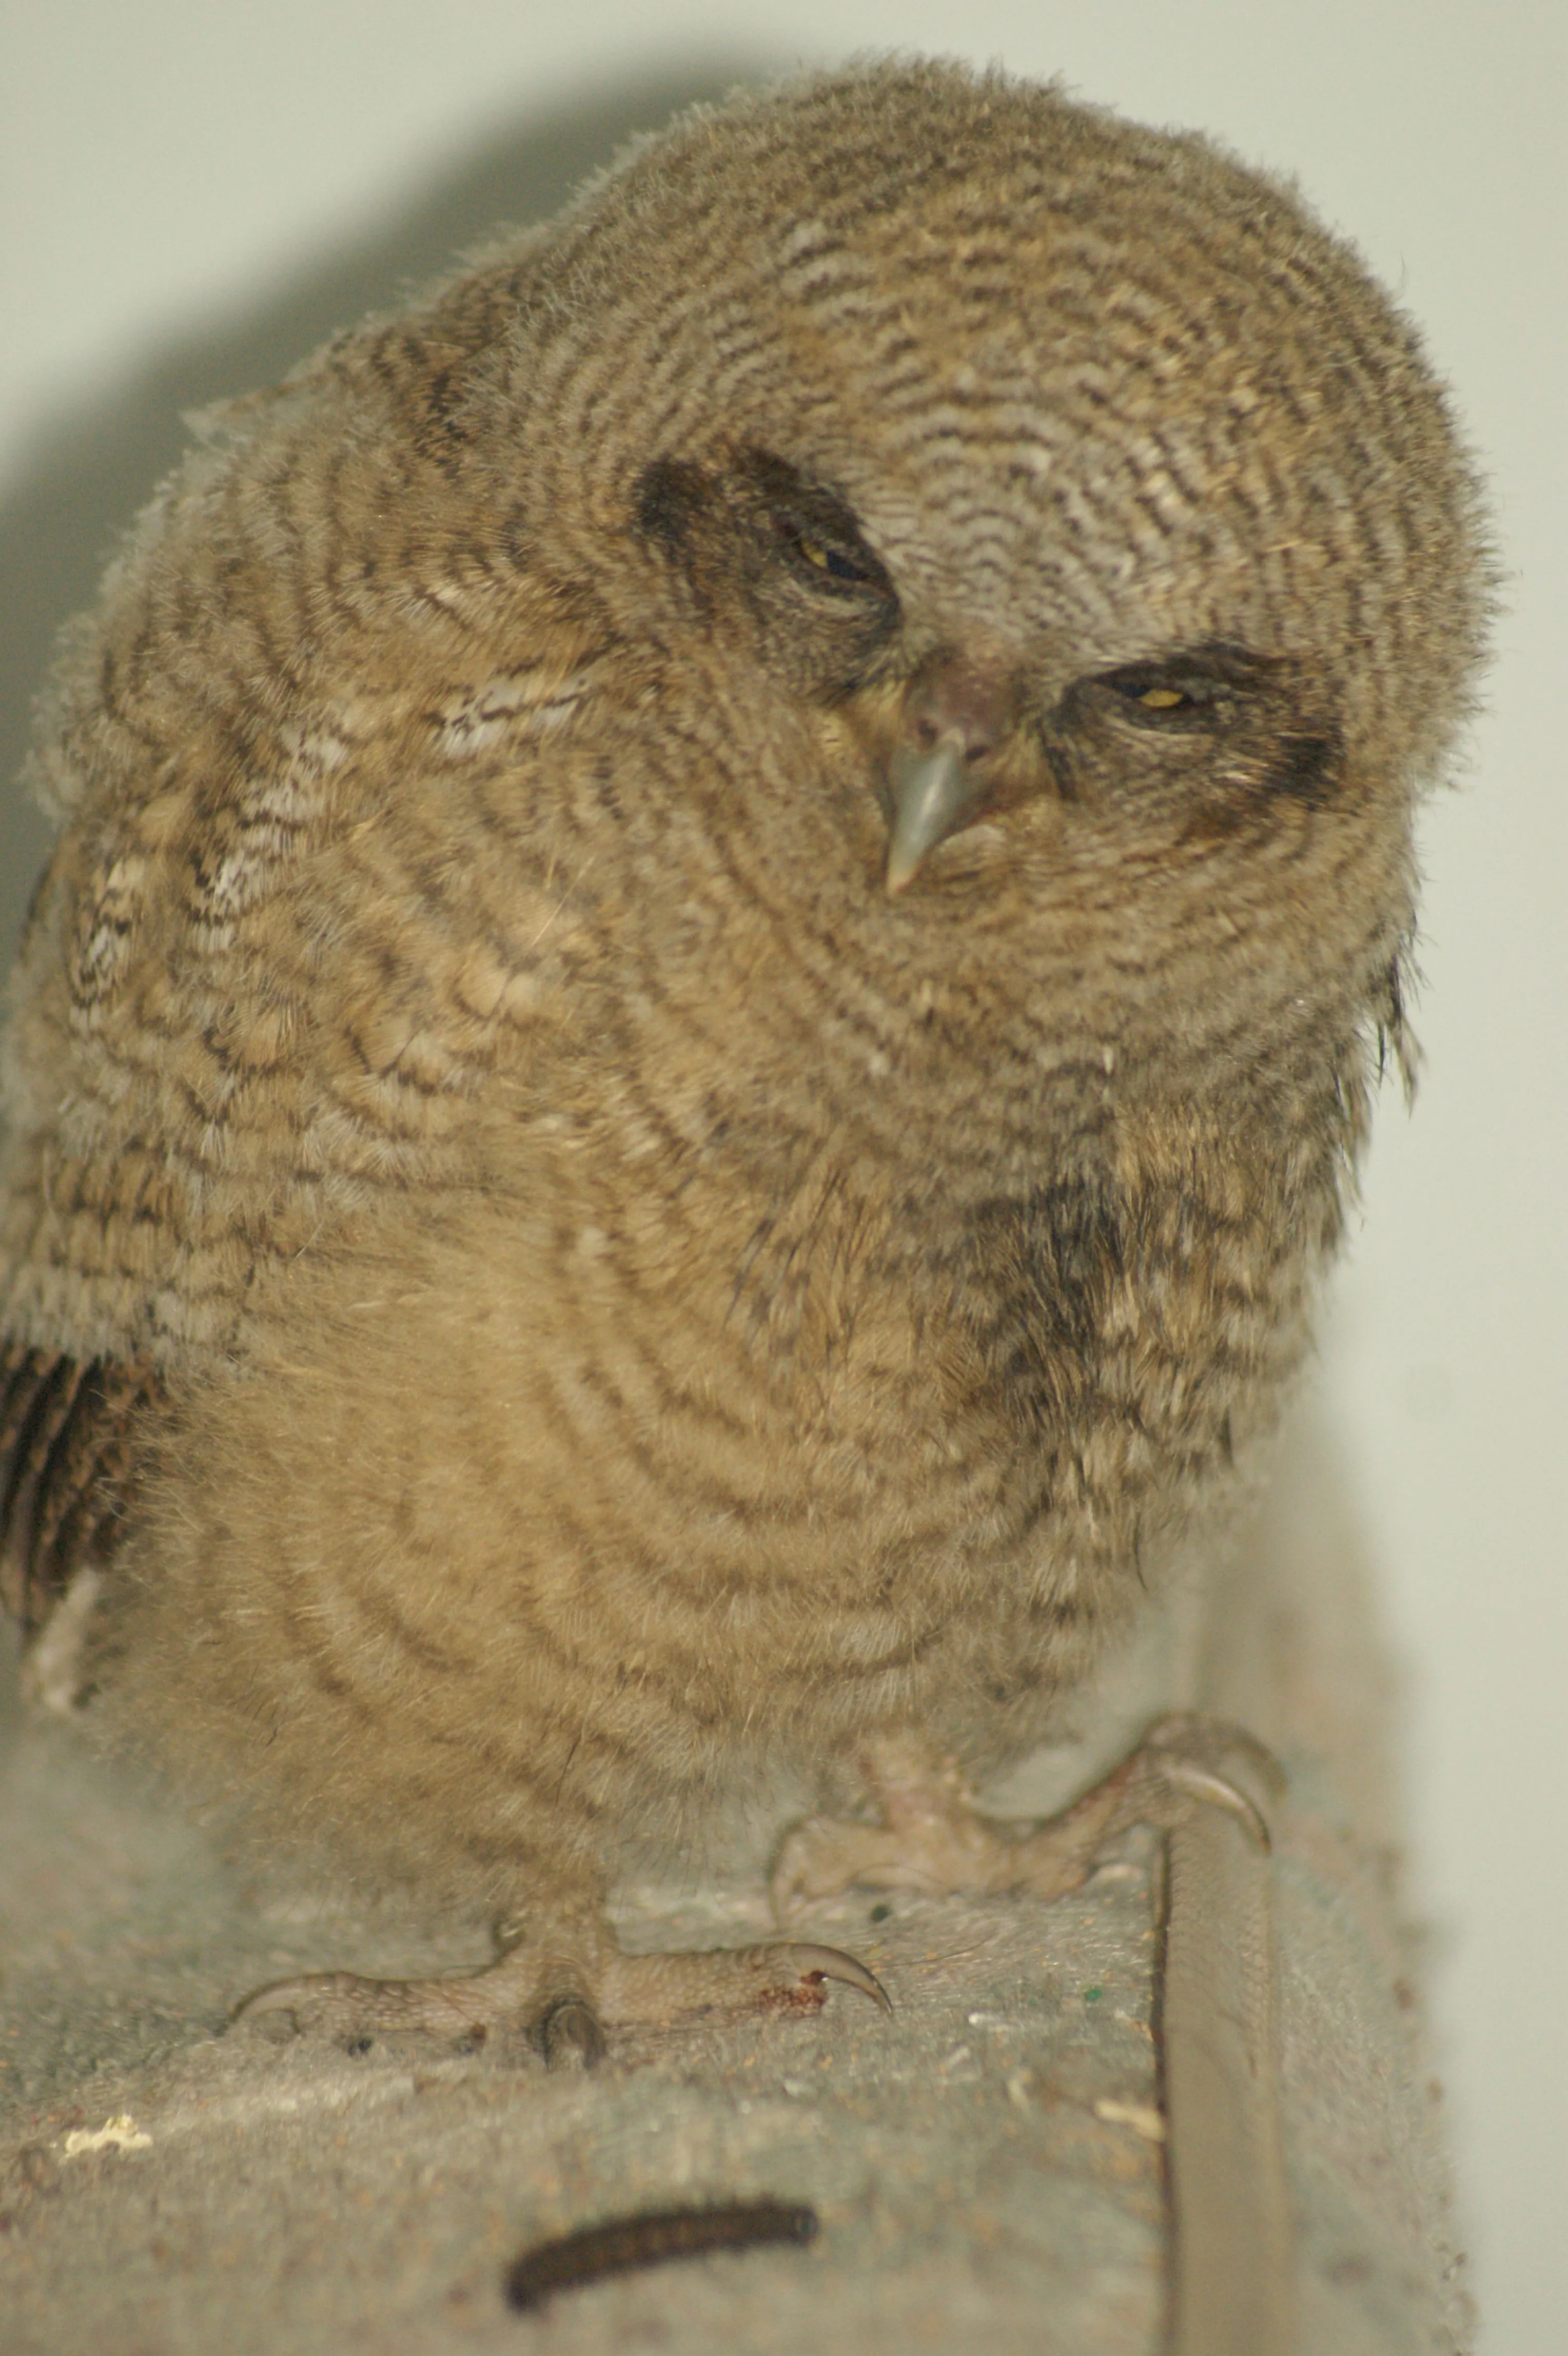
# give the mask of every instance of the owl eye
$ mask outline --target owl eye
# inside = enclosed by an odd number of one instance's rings
[[[870,589],[885,594],[884,578],[864,552],[858,552],[805,527],[788,511],[775,511],[771,519],[779,543],[797,572],[835,594]]]
[[[864,540],[853,510],[835,490],[773,452],[751,447],[740,454],[736,473],[756,504],[752,511],[772,557],[814,591],[863,606],[868,602],[896,610],[897,597],[884,567]]]
[[[836,580],[853,584],[867,584],[873,577],[868,569],[855,562],[841,550],[798,533],[794,538],[795,551],[810,564]]]
[[[1177,665],[1138,664],[1101,676],[1094,684],[1129,718],[1148,725],[1215,723],[1228,717],[1242,690],[1231,661],[1206,663],[1198,658],[1187,658]]]
[[[1211,698],[1196,694],[1190,687],[1165,680],[1135,675],[1112,677],[1104,682],[1121,703],[1141,715],[1162,718],[1168,714],[1190,712]]]

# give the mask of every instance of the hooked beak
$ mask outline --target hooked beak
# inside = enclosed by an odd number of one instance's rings
[[[888,895],[899,894],[915,876],[931,850],[960,826],[981,795],[982,777],[961,734],[956,728],[944,734],[929,750],[903,744],[893,755],[888,767],[892,792],[891,825],[885,880]]]
[[[968,823],[976,808],[995,792],[995,755],[1015,725],[1011,665],[994,659],[983,662],[950,653],[929,663],[910,685],[901,716],[901,741],[888,760],[885,802],[890,823],[885,884],[889,896],[903,892],[940,841]]]

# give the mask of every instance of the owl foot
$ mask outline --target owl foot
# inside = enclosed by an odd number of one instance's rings
[[[857,1988],[889,2012],[890,2003],[877,1978],[854,1957],[830,1946],[795,1941],[694,1953],[625,1954],[597,1921],[585,1920],[546,1936],[520,1938],[496,1963],[478,1971],[417,1980],[379,1980],[341,1972],[315,1975],[263,1987],[238,2007],[232,2020],[291,2033],[322,2030],[353,2046],[413,2030],[475,2044],[494,2031],[526,2034],[540,2047],[551,2067],[587,2067],[603,2056],[607,2028],[633,2023],[663,2024],[701,2013],[810,2013],[822,2007],[829,1979]]]
[[[814,1817],[793,1828],[784,1842],[770,1884],[776,1918],[784,1924],[803,1903],[839,1893],[853,1885],[933,1893],[1026,1891],[1047,1900],[1064,1895],[1085,1880],[1104,1841],[1139,1823],[1171,1831],[1204,1804],[1218,1805],[1238,1817],[1265,1850],[1271,1838],[1262,1807],[1232,1771],[1239,1762],[1251,1765],[1270,1797],[1283,1792],[1283,1772],[1265,1748],[1238,1726],[1188,1713],[1174,1713],[1155,1722],[1135,1751],[1071,1806],[1031,1833],[979,1814],[956,1765],[937,1760],[912,1736],[889,1737],[873,1747],[863,1764],[883,1820],[875,1825]]]

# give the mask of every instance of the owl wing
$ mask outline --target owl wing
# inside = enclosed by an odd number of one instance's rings
[[[118,1364],[100,1359],[84,1364],[61,1352],[12,1343],[0,1351],[0,1600],[31,1634],[39,1630],[81,1570],[105,1568],[117,1547],[135,1475],[138,1429],[157,1392],[157,1377],[148,1364]]]
[[[67,819],[34,904],[12,1000],[4,1106],[11,1133],[0,1169],[0,1601],[38,1635],[81,1572],[107,1568],[128,1522],[164,1383],[243,1354],[254,1304],[348,1225],[373,1226],[377,1205],[471,1183],[473,1106],[499,1059],[532,1055],[567,931],[548,846],[529,837],[541,750],[569,736],[609,641],[553,594],[520,588],[492,636],[444,617],[485,536],[422,441],[466,359],[486,354],[517,315],[531,238],[408,315],[340,339],[281,391],[237,404],[159,498],[63,657],[38,751],[40,778]],[[330,661],[304,659],[299,616],[331,617]],[[446,519],[414,560],[405,542],[412,512]]]

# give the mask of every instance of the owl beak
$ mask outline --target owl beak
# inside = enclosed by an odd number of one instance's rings
[[[886,891],[896,896],[912,881],[930,851],[961,824],[980,796],[981,781],[962,737],[956,729],[944,734],[929,750],[902,745],[891,757],[892,819],[886,873]]]
[[[902,740],[888,760],[886,805],[891,826],[885,884],[889,896],[903,892],[934,848],[968,820],[993,783],[993,756],[1009,731],[1012,700],[1008,667],[995,660],[984,661],[949,654],[926,666],[911,685],[904,708]]]

